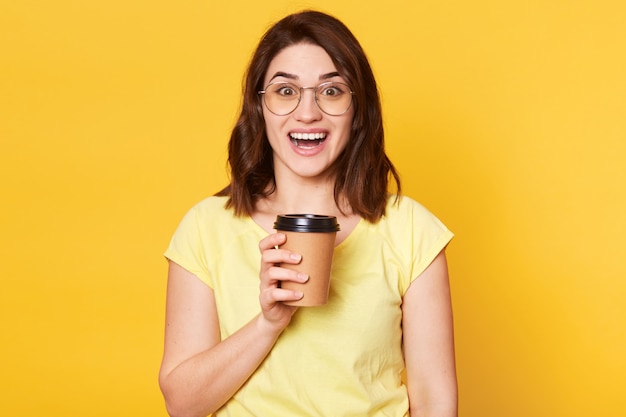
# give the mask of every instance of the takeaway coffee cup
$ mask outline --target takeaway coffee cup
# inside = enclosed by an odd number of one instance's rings
[[[330,282],[330,277],[336,234],[340,229],[336,217],[332,216],[309,214],[288,214],[277,216],[274,228],[278,231],[286,235],[286,242],[280,247],[303,255],[300,263],[296,265],[290,264],[281,264],[282,267],[309,274],[309,280],[305,283],[298,283],[290,281],[281,281],[281,287],[292,290],[301,291],[304,295],[302,299],[291,302],[285,302],[285,304],[299,306],[317,306],[326,304],[328,297]]]

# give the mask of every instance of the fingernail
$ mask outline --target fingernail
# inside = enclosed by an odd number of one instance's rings
[[[294,295],[299,299],[303,298],[303,294],[304,295],[302,292],[296,291],[295,290]]]
[[[303,282],[307,282],[309,280],[309,276],[307,274],[303,273],[298,273],[298,278]]]
[[[301,255],[293,253],[291,254],[290,255],[290,259],[297,261],[300,261],[301,259]]]

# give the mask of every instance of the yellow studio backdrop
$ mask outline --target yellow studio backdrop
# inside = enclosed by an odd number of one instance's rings
[[[383,97],[389,152],[403,176],[405,191],[435,212],[457,235],[449,249],[455,315],[461,417],[581,416],[619,417],[626,414],[626,308],[626,262],[624,239],[626,232],[626,4],[620,0],[542,1],[320,1],[312,2],[266,1],[17,1],[0,1],[0,159],[1,189],[0,246],[3,258],[0,294],[0,411],[6,416],[166,416],[156,380],[162,346],[166,263],[161,255],[180,218],[192,204],[226,184],[226,143],[239,105],[242,74],[260,35],[270,23],[290,12],[313,6],[342,18],[362,42],[372,62]]]

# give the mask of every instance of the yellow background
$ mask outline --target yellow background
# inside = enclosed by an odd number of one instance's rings
[[[2,254],[0,301],[0,411],[6,416],[166,416],[156,381],[162,345],[166,264],[161,255],[182,215],[194,203],[225,184],[226,143],[239,103],[242,74],[258,39],[269,24],[289,12],[314,5],[341,18],[360,39],[373,64],[383,96],[389,152],[403,176],[405,191],[435,212],[457,235],[449,250],[455,314],[461,417],[588,416],[618,417],[626,414],[626,255],[626,5],[620,0],[495,1],[291,1],[4,0],[0,1],[0,162],[1,188],[0,247]]]

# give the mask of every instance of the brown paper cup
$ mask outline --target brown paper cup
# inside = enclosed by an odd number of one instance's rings
[[[305,283],[298,283],[291,281],[281,281],[281,287],[289,290],[301,291],[304,295],[302,299],[295,301],[285,302],[285,304],[297,306],[317,306],[327,304],[330,284],[330,275],[332,264],[336,233],[339,228],[335,218],[331,216],[308,215],[288,215],[278,216],[275,228],[286,235],[286,242],[280,247],[303,255],[300,263],[296,265],[290,264],[281,264],[282,267],[304,273],[309,274],[309,280]]]

